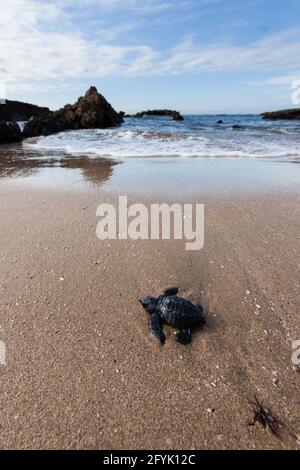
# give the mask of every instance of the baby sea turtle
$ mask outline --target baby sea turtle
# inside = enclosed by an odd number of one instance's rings
[[[191,328],[196,326],[205,325],[205,320],[203,314],[203,310],[201,306],[197,306],[188,300],[178,297],[177,294],[179,289],[176,287],[166,289],[158,298],[147,296],[141,298],[140,302],[144,308],[150,315],[150,328],[152,332],[159,340],[162,345],[165,341],[165,336],[163,330],[163,323],[166,323],[180,330],[176,337],[176,341],[185,345],[191,342]]]

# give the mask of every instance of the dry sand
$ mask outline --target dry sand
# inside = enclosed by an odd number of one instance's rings
[[[0,448],[113,449],[245,449],[298,448],[295,439],[287,436],[281,441],[258,425],[248,426],[253,416],[248,402],[255,394],[285,422],[299,431],[300,421],[299,393],[300,374],[293,370],[291,359],[291,340],[300,339],[299,312],[299,237],[300,221],[299,196],[285,194],[228,198],[204,197],[206,217],[204,250],[196,252],[186,252],[182,241],[120,241],[100,242],[96,237],[96,207],[104,200],[115,200],[116,195],[94,190],[79,192],[49,190],[1,184],[0,189],[0,261],[1,324],[0,337],[6,344],[7,366],[0,366]],[[166,328],[167,340],[162,348],[149,333],[147,316],[137,301],[141,295],[160,293],[163,287],[179,284],[181,294],[204,305],[208,325],[203,330],[195,332],[192,344],[185,347],[174,342],[172,329]]]

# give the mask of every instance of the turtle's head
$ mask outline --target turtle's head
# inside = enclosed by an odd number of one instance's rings
[[[154,311],[156,303],[156,298],[155,298],[151,296],[144,296],[139,300],[144,309],[150,314],[154,313]]]

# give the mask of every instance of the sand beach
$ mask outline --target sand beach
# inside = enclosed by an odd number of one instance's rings
[[[249,402],[255,395],[295,432],[300,421],[299,394],[300,376],[291,363],[292,341],[300,338],[299,315],[299,239],[300,217],[299,171],[296,163],[254,161],[252,173],[247,162],[206,160],[205,167],[195,161],[185,160],[185,171],[189,172],[191,184],[178,185],[183,165],[169,172],[172,165],[165,163],[166,169],[152,174],[153,165],[164,167],[164,163],[148,162],[147,172],[144,162],[113,162],[80,158],[61,158],[58,165],[48,164],[45,155],[22,158],[22,146],[1,147],[0,210],[1,268],[0,272],[1,314],[0,339],[6,344],[6,365],[1,366],[0,397],[0,447],[7,449],[298,449],[296,438],[287,431],[282,441],[258,424],[249,426],[253,413]],[[128,194],[130,201],[148,204],[153,202],[196,201],[205,204],[205,244],[201,251],[185,251],[184,240],[98,240],[96,236],[96,208],[103,202],[117,203],[119,194]],[[203,305],[207,323],[203,330],[195,331],[191,345],[183,346],[175,342],[173,329],[165,326],[166,342],[162,347],[149,332],[148,317],[137,300],[144,294],[159,295],[165,287],[179,285],[181,295]],[[223,173],[223,186],[208,178],[211,173]],[[198,179],[192,179],[198,164]],[[142,185],[132,185],[132,177]],[[170,176],[167,190],[166,174]]]

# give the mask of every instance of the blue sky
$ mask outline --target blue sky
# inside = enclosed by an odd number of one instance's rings
[[[0,82],[6,83],[7,97],[49,106],[54,109],[68,102],[73,102],[91,85],[96,85],[116,109],[132,112],[151,107],[169,107],[178,109],[184,113],[248,113],[293,106],[291,99],[291,83],[300,79],[300,0],[142,0],[9,0],[0,0]]]

